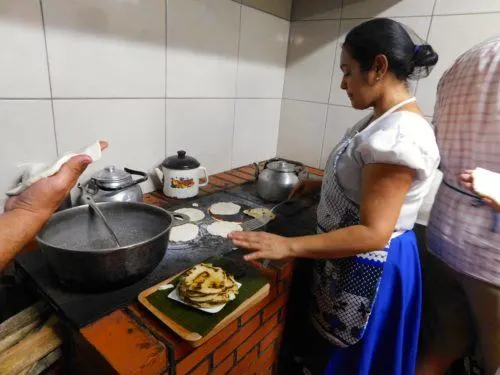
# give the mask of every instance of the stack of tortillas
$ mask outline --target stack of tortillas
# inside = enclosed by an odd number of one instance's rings
[[[204,308],[208,308],[224,304],[235,298],[238,293],[238,285],[233,277],[225,272],[222,268],[207,264],[202,263],[195,266],[184,273],[181,277],[178,289],[180,297],[186,302],[195,306]]]

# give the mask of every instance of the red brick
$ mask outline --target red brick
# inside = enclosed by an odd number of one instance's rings
[[[168,347],[173,347],[176,361],[178,361],[185,357],[189,354],[194,351],[194,348],[186,341],[182,339],[167,327],[142,306],[136,302],[128,306],[129,312],[137,318],[144,326],[164,343]]]
[[[249,261],[250,264],[259,270],[259,272],[265,276],[269,281],[271,283],[278,281],[279,277],[279,271],[273,267],[271,267],[265,268],[260,261]]]
[[[207,185],[199,188],[203,191],[207,193],[214,193],[219,191],[222,190],[214,185],[209,184]]]
[[[244,166],[246,167],[241,167],[237,169],[240,171],[255,176],[255,173],[256,171],[254,166]]]
[[[241,316],[241,323],[244,324],[247,322],[257,314],[264,309],[265,306],[271,302],[270,296],[268,296],[260,302],[259,303],[248,310]]]
[[[310,173],[320,176],[322,176],[324,175],[324,171],[319,169],[307,166],[304,169]]]
[[[246,182],[247,180],[240,177],[238,177],[226,172],[227,173],[220,173],[215,176],[221,179],[232,183],[238,185],[240,185]]]
[[[261,352],[259,357],[257,361],[248,369],[248,373],[261,375],[263,373],[262,369],[263,370],[268,368],[274,365],[278,360],[278,352],[275,347],[272,345]]]
[[[260,345],[261,351],[265,351],[271,344],[275,343],[275,341],[280,341],[285,327],[284,323],[282,323],[273,328],[273,330],[261,341]]]
[[[209,180],[211,184],[224,189],[233,187],[235,184],[224,180],[216,176],[211,176]]]
[[[259,327],[260,323],[260,317],[256,316],[243,326],[238,333],[237,333],[227,341],[219,348],[214,352],[213,359],[214,366],[218,366],[229,354],[235,350],[237,346],[247,339]],[[213,350],[213,346],[211,349]]]
[[[270,319],[265,323],[253,334],[244,341],[237,349],[237,360],[240,361],[251,349],[265,338],[272,330],[278,323],[278,317],[276,316]]]
[[[235,359],[234,355],[229,355],[224,361],[211,372],[211,375],[225,375],[230,369],[234,367],[235,363]]]
[[[288,294],[284,294],[280,296],[269,305],[265,307],[263,315],[264,322],[265,321],[269,318],[274,315],[278,312],[280,308],[284,307],[286,305],[288,298]]]
[[[233,334],[237,331],[238,324],[236,320],[218,333],[212,338],[197,348],[188,356],[178,363],[177,368],[177,375],[181,375],[186,373],[192,369],[197,364],[210,354],[218,347],[232,336],[235,337],[237,336]],[[215,366],[219,363],[214,363]]]
[[[253,363],[257,360],[258,356],[258,354],[257,347],[255,347],[233,368],[229,373],[229,375],[239,375],[248,374],[252,373],[247,371]]]
[[[246,181],[247,182],[255,179],[255,173],[250,174],[237,170],[232,170],[225,173],[230,175],[238,177]]]
[[[80,331],[82,335],[100,354],[114,370],[121,374],[157,374],[165,371],[167,364],[167,353],[164,346],[142,328],[122,310],[117,310],[94,323],[85,327]]]
[[[196,369],[189,373],[189,375],[205,375],[209,374],[210,364],[208,360],[205,360],[202,364],[197,367]]]

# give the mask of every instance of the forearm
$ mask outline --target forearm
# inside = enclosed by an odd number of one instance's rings
[[[362,225],[355,225],[330,232],[322,234],[307,236],[293,238],[292,250],[294,257],[311,258],[320,258],[327,259],[348,257],[354,255],[384,248],[390,238],[390,235],[378,233],[374,230]]]
[[[4,269],[14,258],[18,252],[32,240],[41,229],[49,217],[45,215],[37,214],[20,209],[15,209],[0,215],[0,271]]]

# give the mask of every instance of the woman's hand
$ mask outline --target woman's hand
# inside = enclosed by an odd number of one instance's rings
[[[322,182],[321,180],[300,180],[294,187],[289,195],[288,199],[297,198],[301,198],[299,197],[303,196],[315,193],[319,191],[320,191]]]
[[[244,257],[245,260],[270,259],[284,259],[293,257],[292,239],[264,232],[233,232],[228,236],[233,242],[235,246],[249,250],[254,251]]]
[[[459,179],[460,177],[460,182],[468,189],[472,192],[478,195],[477,192],[474,191],[473,186],[473,175],[472,170],[467,170],[460,174]],[[482,200],[496,211],[500,211],[500,202],[495,201],[495,200],[490,197],[486,196],[481,196]]]

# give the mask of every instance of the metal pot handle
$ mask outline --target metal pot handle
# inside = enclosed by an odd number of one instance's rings
[[[124,171],[132,175],[138,175],[142,176],[142,177],[136,180],[134,180],[127,184],[116,188],[112,188],[104,187],[99,186],[100,189],[106,191],[114,191],[123,190],[131,187],[135,185],[139,184],[148,180],[148,176],[147,173],[130,169],[128,168],[124,168]]]
[[[190,222],[190,218],[188,215],[180,213],[173,212],[167,211],[173,216],[172,227],[176,227]]]

